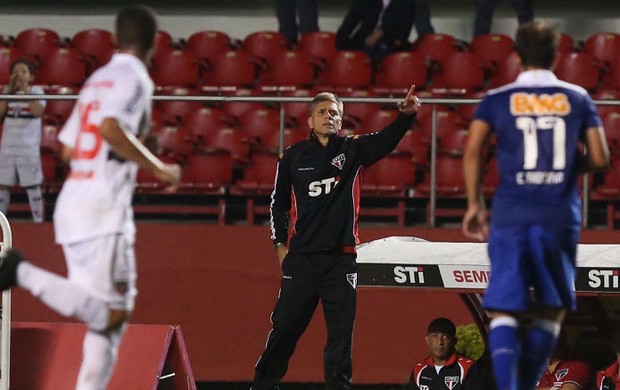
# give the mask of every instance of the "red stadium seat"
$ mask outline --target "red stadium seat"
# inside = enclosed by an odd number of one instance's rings
[[[232,118],[237,119],[245,113],[249,111],[261,109],[267,106],[258,102],[249,101],[247,102],[223,102],[221,106],[224,112]],[[259,89],[241,88],[237,88],[233,90],[223,90],[222,94],[226,96],[251,97],[262,96],[263,92]]]
[[[594,34],[587,38],[583,46],[583,51],[592,55],[599,60],[611,64],[620,61],[620,34],[612,32],[603,32]]]
[[[77,51],[83,55],[89,56],[96,61],[96,67],[101,66],[108,62],[114,53],[115,47],[113,35],[110,31],[101,29],[87,29],[76,33],[71,40],[71,44]]]
[[[265,70],[261,72],[259,79],[259,84],[266,90],[274,89],[277,91],[284,89],[306,88],[311,87],[314,81],[314,68],[309,57],[305,53],[298,51],[284,51],[276,54],[272,57],[273,61],[267,64]]]
[[[613,159],[620,159],[620,112],[612,112],[603,117],[603,125]]]
[[[272,132],[279,132],[280,126],[280,118],[279,111],[277,110],[266,108],[256,110],[252,110],[245,113],[238,117],[240,126],[251,138],[253,143],[254,142],[260,143],[263,138],[267,138]]]
[[[231,50],[220,54],[213,59],[207,72],[203,72],[203,81],[202,90],[210,91],[226,88],[252,87],[255,83],[256,72],[254,63],[249,53],[242,51],[233,51]]]
[[[18,59],[22,58],[22,53],[19,49],[10,47],[0,47],[0,85],[8,85],[10,80],[10,68],[12,63]]]
[[[620,170],[620,159],[612,159],[610,167],[605,172],[603,175],[603,182],[596,186],[591,196],[593,200],[599,200],[605,202],[606,212],[606,224],[608,229],[615,229],[615,222],[620,216],[620,212],[618,209],[618,200],[620,197],[620,176],[618,173]]]
[[[285,128],[283,135],[283,149],[294,144],[308,139],[310,135],[310,130],[307,128]],[[280,135],[279,131],[273,131],[263,138],[260,148],[263,152],[274,154],[279,154],[280,150]]]
[[[555,72],[556,76],[560,79],[580,86],[589,91],[594,91],[599,87],[601,76],[601,70],[599,61],[593,56],[587,53],[568,53],[560,57]]]
[[[292,102],[288,103],[282,103],[284,109],[287,122],[299,127],[307,127],[307,120],[310,115],[310,106],[309,102]],[[296,97],[313,98],[315,95],[314,91],[309,89],[297,89],[293,91],[284,91],[281,96]]]
[[[158,57],[154,58],[150,72],[152,78],[157,88],[164,87],[172,87],[191,88],[197,85],[199,81],[200,67],[197,58],[190,52],[186,50],[175,49],[161,53]]]
[[[415,166],[423,167],[427,165],[429,152],[428,145],[426,144],[422,133],[414,129],[408,130],[394,150],[392,154],[401,154],[408,155]]]
[[[456,52],[442,62],[438,75],[433,86],[433,91],[436,92],[440,90],[450,93],[456,93],[463,94],[483,89],[485,82],[485,68],[476,55],[470,52]]]
[[[413,44],[412,49],[413,50],[426,58],[439,63],[442,63],[458,51],[458,43],[455,37],[448,34],[435,33],[433,34],[428,34],[418,38]]]
[[[40,148],[42,153],[52,154],[56,156],[60,156],[62,145],[58,139],[58,134],[60,131],[60,125],[56,124],[44,124],[42,127],[41,141]]]
[[[462,163],[461,158],[457,158],[449,156],[444,156],[438,155],[436,167],[437,171],[437,175],[436,179],[438,194],[441,196],[460,196],[464,195],[464,181],[462,169]]]
[[[57,85],[71,87],[80,87],[86,79],[86,65],[80,54],[74,48],[63,48],[59,47],[50,49],[43,55],[41,66],[36,75],[37,82],[41,84],[52,85]]]
[[[396,94],[406,94],[410,86],[416,84],[416,90],[425,89],[428,73],[428,68],[422,56],[414,52],[398,52],[388,55],[383,59],[379,68],[375,73],[375,91],[379,93]]]
[[[299,49],[307,54],[311,58],[326,62],[335,55],[337,51],[336,44],[336,35],[334,32],[324,31],[317,31],[311,32],[302,35],[299,41]]]
[[[467,141],[468,133],[467,129],[462,128],[450,131],[441,130],[439,136],[439,146],[438,153],[454,156],[458,157],[463,155],[464,149]]]
[[[440,108],[437,112],[437,135],[438,139],[444,134],[465,128],[466,124],[457,112],[448,110],[444,108]],[[424,136],[427,142],[431,143],[432,125],[432,115],[424,115],[417,118],[417,127]]]
[[[156,31],[153,53],[153,61],[157,61],[161,55],[166,55],[170,51],[174,49],[174,43],[171,34],[166,31],[160,30]]]
[[[381,105],[377,103],[366,103],[350,102],[345,105],[343,121],[343,129],[349,129],[355,131],[361,129],[361,124],[365,117],[377,111],[381,110]],[[339,93],[340,97],[365,98],[370,98],[378,96],[374,91],[362,89],[352,89],[350,90],[346,89]],[[309,116],[309,110],[305,117]],[[305,122],[301,124],[305,126]]]
[[[223,154],[193,154],[188,156],[187,162],[183,167],[183,176],[181,184],[185,190],[191,190],[204,193],[218,193],[223,194],[225,191],[225,187],[229,186],[232,182],[233,170],[233,160],[230,154],[225,153]]]
[[[279,32],[271,31],[258,31],[246,36],[242,43],[243,49],[249,53],[255,58],[264,61],[268,64],[273,62],[283,52],[287,51],[287,42],[285,36]]]
[[[370,113],[362,119],[361,126],[361,130],[363,133],[367,133],[379,131],[391,123],[398,116],[399,112],[398,110],[392,110],[382,109]]]
[[[182,124],[195,138],[197,142],[203,142],[208,137],[209,133],[224,126],[232,124],[229,117],[219,108],[211,107],[198,107],[192,109],[182,117]]]
[[[328,86],[337,89],[356,89],[365,88],[370,84],[371,78],[371,61],[368,55],[361,51],[339,51],[329,60],[324,71],[319,74],[319,84],[322,86]]]
[[[620,100],[620,91],[616,90],[608,90],[603,89],[598,91],[591,94],[592,100]],[[620,113],[620,106],[606,105],[601,105],[597,105],[597,110],[601,118],[605,118],[609,113]]]
[[[203,150],[209,153],[226,152],[230,153],[236,163],[246,163],[249,157],[250,145],[250,137],[243,129],[232,127],[221,127],[210,132],[204,142]]]
[[[489,83],[489,88],[496,88],[515,81],[517,77],[521,70],[516,54],[513,54],[497,62],[493,73],[490,78]]]
[[[257,214],[263,215],[267,215],[270,208],[266,205],[259,206],[256,204],[258,200],[267,198],[273,191],[275,180],[275,175],[277,164],[277,156],[270,154],[264,154],[260,153],[254,155],[246,167],[244,173],[243,178],[236,183],[231,189],[231,194],[238,195],[242,195],[246,197],[246,217],[248,224],[253,224]]]
[[[157,140],[158,144],[158,155],[164,155],[172,157],[176,159],[183,159],[187,156],[192,153],[193,149],[192,138],[191,134],[186,128],[175,126],[167,126],[165,125],[153,130],[153,133]]]
[[[198,31],[189,36],[186,43],[186,48],[194,54],[198,59],[210,61],[221,53],[226,52],[232,49],[232,43],[229,35],[220,31]]]
[[[387,155],[372,165],[363,172],[361,189],[362,201],[368,198],[381,198],[380,204],[371,205],[367,205],[360,210],[361,215],[365,217],[378,217],[382,218],[395,217],[399,226],[404,226],[405,222],[405,200],[409,191],[415,185],[415,168],[413,163],[407,155]]]
[[[575,44],[574,46],[573,38],[569,35],[565,33],[561,33],[560,36],[560,40],[558,44],[558,53],[563,54],[565,54],[570,53],[575,51]]]
[[[474,37],[471,43],[471,51],[483,62],[495,63],[509,56],[514,51],[514,42],[512,38],[506,35],[500,34],[482,34]]]
[[[236,183],[236,190],[242,193],[257,194],[269,194],[273,191],[277,164],[277,156],[270,154],[264,154],[260,153],[253,156],[245,170],[243,179],[242,179]]]
[[[376,185],[376,195],[382,196],[399,195],[404,196],[406,189],[412,188],[415,184],[415,168],[411,159],[405,155],[391,154],[384,157],[368,168],[367,172],[374,171],[372,176]]]
[[[155,106],[162,116],[163,121],[168,124],[177,125],[183,122],[184,116],[194,109],[198,109],[202,107],[202,103],[194,100],[159,100],[155,102]],[[172,95],[183,97],[184,96],[193,96],[198,95],[198,92],[194,90],[186,88],[167,88],[159,91],[161,94]]]
[[[609,65],[609,72],[603,80],[605,88],[610,88],[620,90],[620,60],[616,61],[616,62]]]
[[[478,105],[476,104],[461,104],[456,107],[459,115],[464,120],[466,124],[470,122],[474,115],[477,109]],[[486,91],[478,91],[476,92],[467,93],[463,98],[472,99],[481,99],[486,95]]]
[[[72,99],[64,100],[49,99],[46,103],[45,109],[42,117],[44,122],[54,124],[63,125],[68,118],[75,105],[75,100]],[[73,95],[78,93],[77,89],[66,87],[60,87],[58,88],[49,88],[45,90],[46,94],[55,95]]]
[[[32,28],[21,31],[15,38],[15,46],[21,50],[24,54],[31,56],[42,57],[50,50],[59,48],[61,45],[61,41],[58,33],[50,29],[44,28]]]

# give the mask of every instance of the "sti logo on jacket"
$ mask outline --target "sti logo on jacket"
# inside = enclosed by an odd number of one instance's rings
[[[318,181],[314,181],[309,184],[309,190],[308,195],[311,197],[315,197],[319,196],[324,193],[325,194],[329,194],[333,188],[335,188],[339,181],[340,177],[331,177]]]

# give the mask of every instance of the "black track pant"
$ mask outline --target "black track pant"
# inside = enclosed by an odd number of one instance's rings
[[[253,390],[274,389],[287,372],[288,362],[294,351],[297,342],[309,323],[320,299],[322,304],[327,325],[328,338],[324,351],[324,364],[326,389],[351,389],[352,364],[351,345],[356,303],[357,266],[355,260],[357,255],[328,252],[298,255],[287,255],[282,266],[283,275],[279,297],[271,317],[273,328],[269,335],[266,348],[256,366]]]

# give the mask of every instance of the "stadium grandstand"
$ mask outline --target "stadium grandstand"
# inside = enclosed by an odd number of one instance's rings
[[[370,169],[362,190],[360,237],[365,242],[393,236],[417,237],[434,242],[467,242],[458,227],[466,207],[461,160],[468,125],[477,101],[487,90],[514,80],[518,71],[510,57],[517,21],[508,1],[498,2],[491,34],[473,39],[473,0],[430,0],[432,23],[437,33],[429,36],[431,50],[411,33],[411,48],[373,64],[363,52],[337,52],[333,37],[349,5],[349,0],[319,1],[319,32],[301,38],[298,47],[289,47],[278,32],[273,0],[145,1],[158,12],[160,27],[150,73],[156,85],[152,124],[153,146],[163,160],[179,162],[183,167],[182,182],[173,194],[144,172],[139,173],[134,202],[138,232],[136,248],[139,271],[137,304],[111,389],[125,389],[138,376],[147,378],[145,388],[174,389],[193,388],[179,384],[192,378],[200,389],[247,389],[270,326],[268,317],[281,278],[267,228],[268,208],[277,157],[284,147],[307,137],[308,102],[318,91],[332,90],[345,99],[344,131],[353,134],[379,130],[395,117],[394,103],[414,82],[425,107],[394,152]],[[0,87],[7,85],[9,63],[25,55],[37,64],[37,83],[51,96],[44,113],[41,152],[44,171],[45,224],[32,224],[26,191],[16,189],[7,215],[14,245],[22,249],[34,263],[57,273],[66,273],[61,248],[55,245],[50,215],[68,168],[60,161],[57,135],[72,108],[74,98],[86,77],[109,59],[114,49],[110,34],[115,13],[125,2],[55,1],[36,0],[0,4]],[[580,241],[584,244],[618,244],[620,221],[620,12],[616,0],[548,0],[534,2],[536,17],[556,22],[563,36],[556,73],[560,78],[585,87],[597,103],[612,152],[612,166],[608,173],[588,176],[582,184],[586,228]],[[360,287],[353,353],[355,389],[401,389],[413,364],[427,352],[422,340],[430,319],[449,316],[457,325],[479,324],[483,331],[487,321],[477,303],[481,290],[368,285]],[[58,389],[78,371],[82,327],[50,311],[22,290],[12,295],[11,381],[20,389]],[[580,292],[580,310],[567,318],[571,347],[593,354],[592,364],[602,364],[607,338],[618,321],[618,262],[601,265],[612,288]],[[326,335],[320,311],[302,338],[292,360],[283,389],[323,389],[322,348]],[[486,154],[486,173],[482,192],[490,200],[498,181],[492,144]]]

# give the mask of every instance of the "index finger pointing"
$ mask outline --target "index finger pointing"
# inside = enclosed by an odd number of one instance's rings
[[[412,98],[415,90],[415,84],[413,84],[410,88],[407,94],[405,99],[408,100]]]

